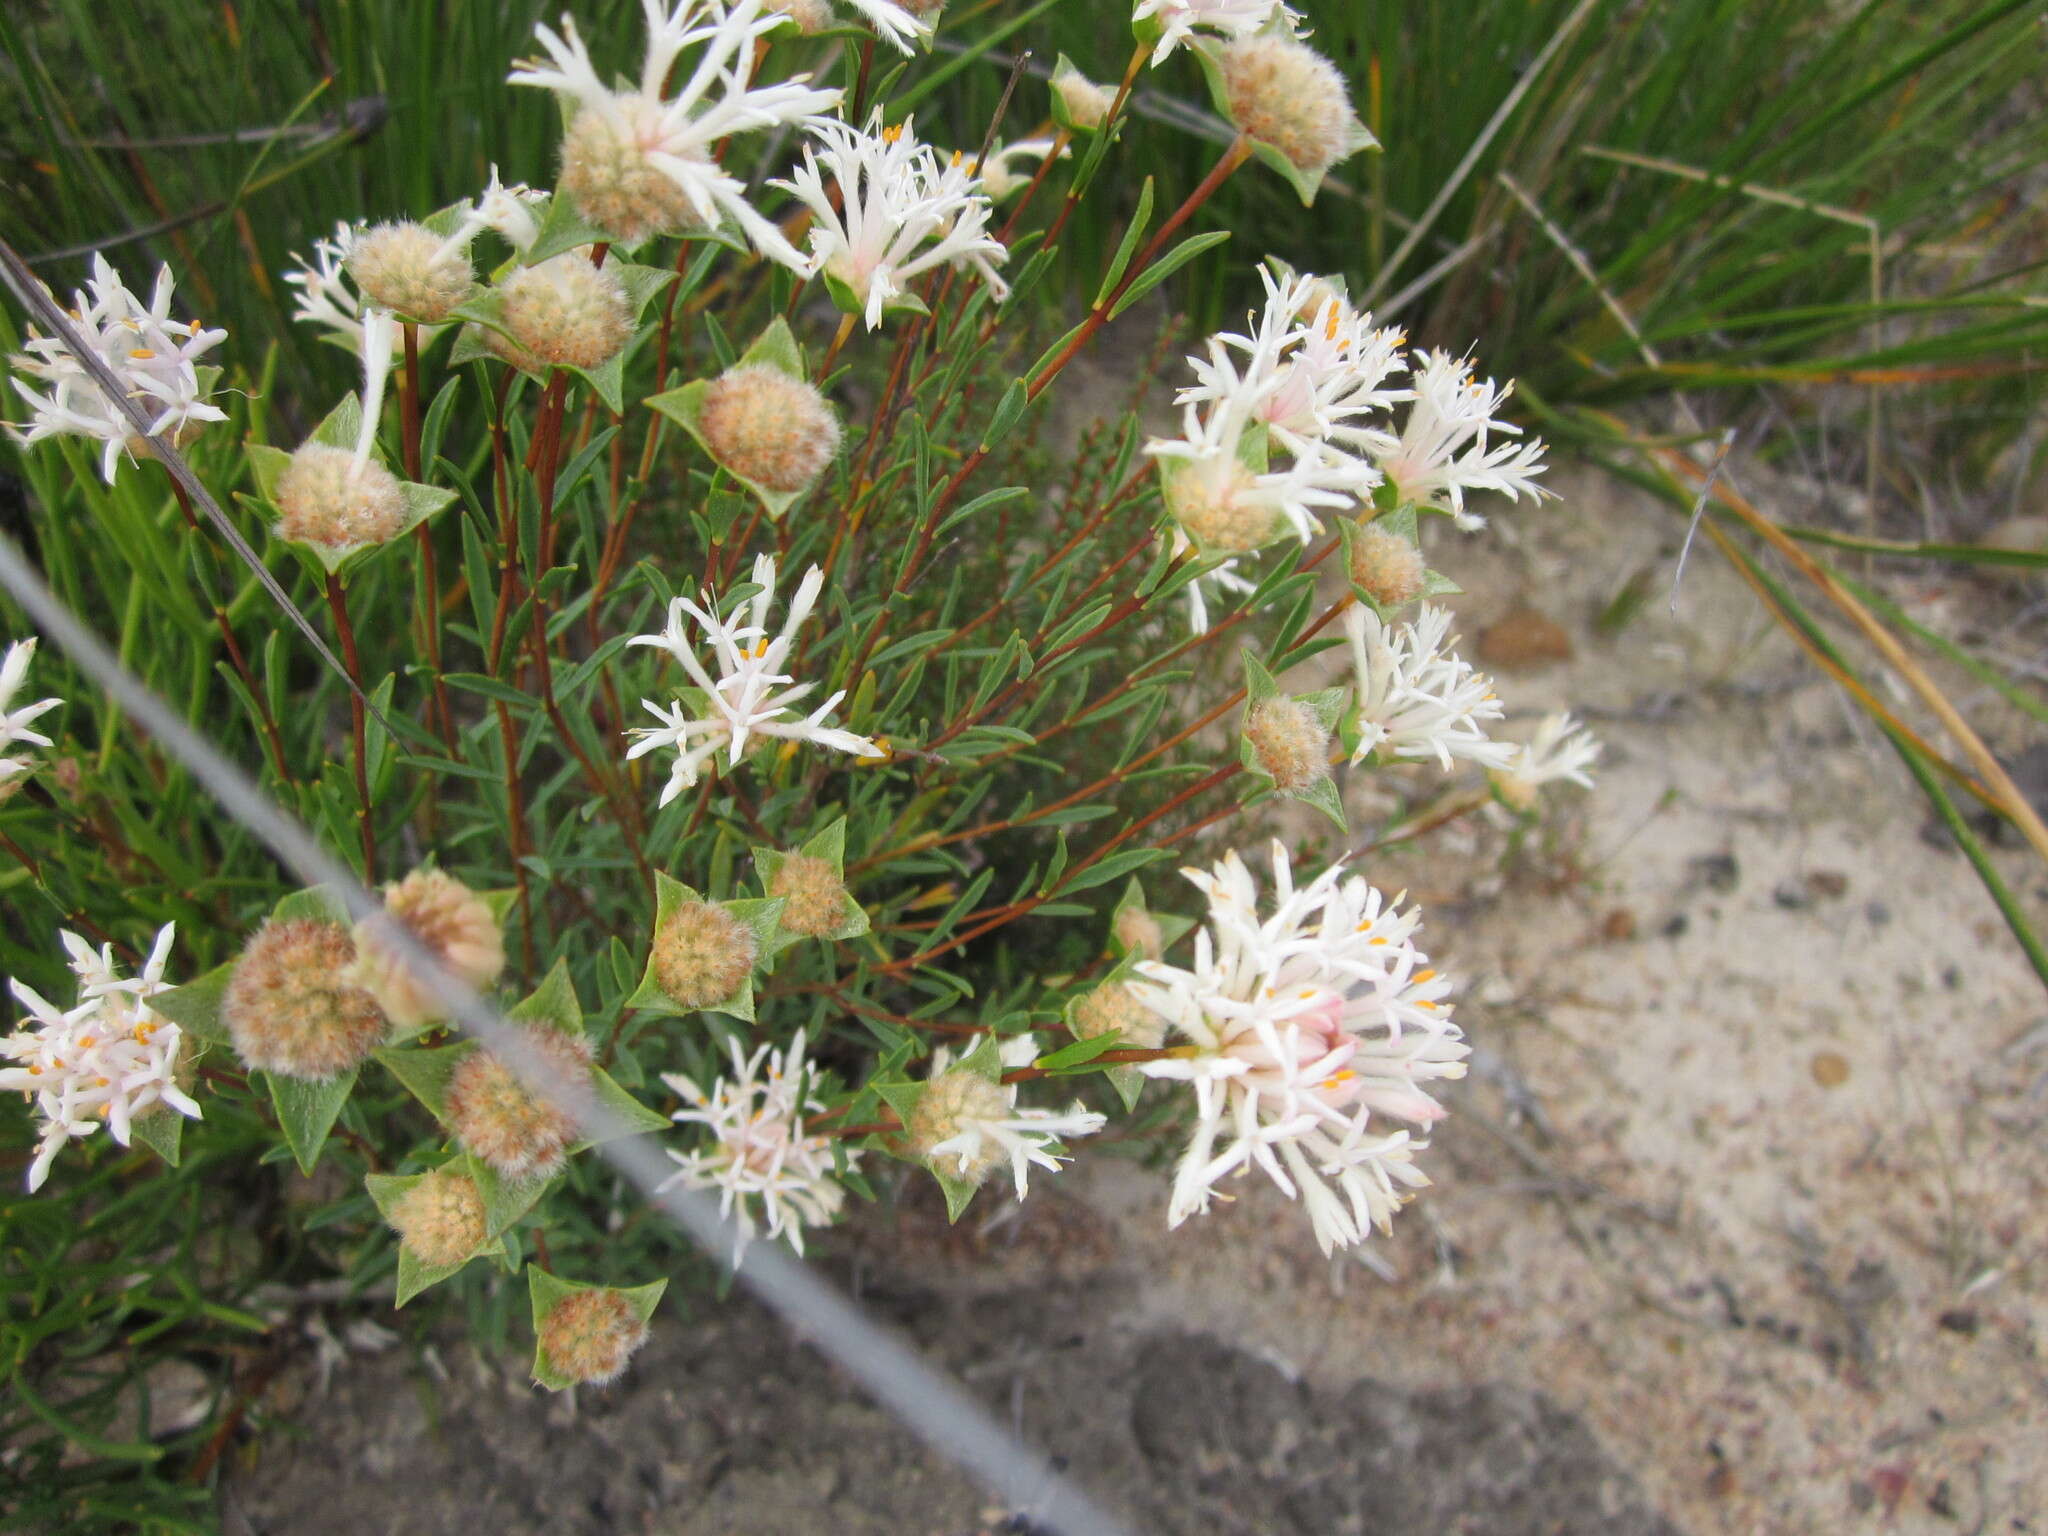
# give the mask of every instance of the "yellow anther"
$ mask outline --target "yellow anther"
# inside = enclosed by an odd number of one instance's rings
[[[882,131],[881,137],[884,143],[893,145],[901,139],[904,127],[900,124],[887,125]]]
[[[134,360],[153,360],[158,355],[154,350],[147,348],[136,348],[129,351],[130,358]]]
[[[1435,978],[1438,973],[1432,968],[1426,968],[1415,973],[1412,979],[1413,984],[1420,984],[1425,983]]]

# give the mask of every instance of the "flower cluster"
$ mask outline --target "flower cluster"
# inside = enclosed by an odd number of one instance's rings
[[[925,1087],[905,1127],[910,1147],[944,1177],[975,1186],[1007,1162],[1019,1201],[1026,1197],[1029,1166],[1036,1165],[1057,1173],[1063,1159],[1053,1151],[1062,1139],[1096,1133],[1106,1122],[1106,1115],[1086,1110],[1078,1100],[1064,1111],[1018,1105],[1019,1084],[953,1061],[947,1047],[941,1046],[931,1056]],[[1037,1058],[1037,1046],[1028,1034],[1006,1040],[996,1055],[1002,1069],[1028,1068]]]
[[[1148,441],[1146,452],[1160,462],[1166,506],[1175,520],[1176,550],[1192,547],[1206,556],[1250,553],[1289,531],[1306,544],[1322,526],[1316,513],[1353,507],[1380,482],[1379,472],[1356,451],[1362,431],[1355,418],[1401,396],[1382,387],[1395,365],[1397,342],[1370,328],[1370,317],[1341,316],[1334,294],[1320,315],[1311,306],[1315,280],[1304,276],[1278,282],[1269,274],[1266,313],[1248,334],[1222,333],[1208,340],[1206,357],[1190,359],[1197,381],[1176,396],[1184,412],[1180,437]],[[1276,447],[1286,455],[1285,464],[1272,461]]]
[[[1190,45],[1203,34],[1235,39],[1248,37],[1262,30],[1278,16],[1290,30],[1300,18],[1278,0],[1140,0],[1133,10],[1133,22],[1158,28],[1158,39],[1149,60],[1156,67],[1178,48]]]
[[[18,744],[47,747],[52,744],[49,738],[28,728],[30,724],[61,703],[59,698],[48,698],[15,708],[11,707],[14,696],[24,685],[37,642],[32,638],[10,644],[0,664],[0,800],[11,793],[30,772],[31,762],[25,757],[6,755],[7,749]]]
[[[1602,751],[1601,742],[1565,712],[1546,716],[1529,742],[1512,747],[1504,764],[1491,770],[1488,778],[1498,796],[1513,810],[1526,811],[1535,807],[1542,785],[1567,781],[1589,789],[1593,785],[1590,770]]]
[[[573,109],[557,189],[583,217],[625,244],[731,219],[758,251],[794,266],[800,259],[778,229],[749,204],[743,182],[723,169],[715,149],[731,135],[802,121],[835,105],[839,91],[812,88],[802,74],[769,86],[749,87],[756,43],[785,24],[781,13],[764,10],[760,0],[680,0],[672,8],[662,0],[643,0],[648,42],[636,87],[614,91],[601,79],[573,22],[565,16],[560,33],[542,23],[535,31],[544,56],[515,67],[510,82],[553,90]],[[670,73],[690,50],[697,50],[674,97],[666,94]]]
[[[1379,458],[1379,467],[1399,502],[1449,511],[1461,529],[1482,527],[1484,520],[1464,506],[1468,491],[1494,491],[1517,501],[1525,494],[1536,500],[1548,494],[1534,478],[1543,471],[1544,443],[1539,439],[1520,440],[1520,428],[1497,415],[1513,386],[1476,378],[1470,361],[1432,350],[1413,369],[1412,403],[1397,444]],[[1506,442],[1492,442],[1494,433],[1511,438]]]
[[[104,1126],[119,1145],[128,1147],[136,1120],[164,1107],[196,1120],[202,1110],[178,1083],[183,1037],[180,1027],[151,1009],[148,999],[169,988],[162,978],[176,926],[166,923],[138,975],[125,979],[118,974],[109,945],[96,951],[74,932],[60,933],[78,983],[78,1002],[68,1010],[60,1009],[18,979],[11,983],[12,994],[29,1012],[16,1033],[0,1042],[0,1053],[18,1065],[0,1070],[0,1088],[32,1095],[42,1122],[38,1150],[26,1176],[29,1191],[40,1189],[58,1152],[70,1140],[88,1137]]]
[[[868,738],[823,723],[845,694],[836,691],[807,715],[797,719],[791,706],[816,686],[808,682],[776,689],[794,680],[785,670],[797,632],[815,605],[824,583],[823,570],[812,566],[797,589],[779,633],[770,641],[767,627],[778,573],[775,558],[762,554],[754,563],[751,580],[757,589],[730,620],[719,618],[717,600],[705,592],[702,606],[680,597],[673,600],[663,632],[633,637],[629,644],[661,647],[679,663],[696,687],[695,696],[664,706],[645,699],[642,706],[664,723],[631,731],[638,739],[626,754],[629,759],[665,747],[678,754],[660,801],[664,805],[698,781],[699,773],[724,748],[728,770],[737,766],[753,740],[772,737],[804,742],[863,757],[881,756],[881,749]],[[715,678],[700,660],[683,621],[686,615],[709,639],[718,674]]]
[[[1180,545],[1215,554],[1242,554],[1290,530],[1305,543],[1320,529],[1316,510],[1342,508],[1375,495],[1389,504],[1448,511],[1464,528],[1481,525],[1464,503],[1471,491],[1538,497],[1544,447],[1540,440],[1495,442],[1492,435],[1520,433],[1496,414],[1512,387],[1474,379],[1470,365],[1434,351],[1411,363],[1400,330],[1378,326],[1327,279],[1290,273],[1277,263],[1262,272],[1267,300],[1246,333],[1222,332],[1208,340],[1206,356],[1189,359],[1196,380],[1176,395],[1184,413],[1181,437],[1150,441],[1146,451],[1161,462],[1166,497]],[[1402,402],[1413,402],[1398,434],[1381,417]],[[1267,461],[1274,449],[1284,450],[1289,462],[1277,469]],[[1394,388],[1389,381],[1410,372],[1412,387]]]
[[[736,1040],[731,1043],[732,1075],[717,1079],[708,1091],[684,1074],[662,1074],[665,1083],[688,1102],[671,1116],[677,1123],[701,1125],[710,1134],[708,1143],[694,1150],[667,1154],[681,1167],[665,1184],[720,1192],[722,1212],[735,1220],[738,1231],[737,1255],[763,1228],[770,1239],[784,1237],[801,1254],[805,1227],[830,1224],[844,1200],[844,1189],[836,1182],[833,1141],[806,1128],[805,1119],[825,1109],[804,1061],[805,1035],[800,1030],[786,1053],[763,1045],[747,1058]],[[851,1148],[843,1154],[849,1167],[856,1165],[860,1152]]]
[[[886,310],[909,300],[908,285],[916,277],[943,266],[971,266],[999,300],[1008,290],[995,267],[1007,258],[1006,248],[986,231],[992,207],[986,186],[958,153],[945,160],[916,137],[911,121],[884,127],[879,108],[863,131],[833,118],[812,122],[803,162],[788,179],[772,183],[794,194],[813,214],[808,255],[779,257],[805,277],[823,275],[843,309],[862,316],[869,330],[879,326]]]
[[[1168,1219],[1173,1226],[1206,1209],[1220,1179],[1258,1166],[1285,1194],[1302,1199],[1324,1251],[1358,1242],[1375,1226],[1384,1230],[1409,1191],[1429,1182],[1412,1161],[1422,1147],[1406,1129],[1382,1132],[1375,1115],[1425,1127],[1445,1113],[1423,1084],[1462,1075],[1468,1051],[1444,1001],[1450,989],[1413,942],[1419,916],[1335,864],[1297,890],[1285,847],[1273,844],[1273,909],[1262,919],[1256,883],[1235,851],[1209,871],[1183,871],[1208,899],[1208,926],[1197,933],[1191,967],[1140,961],[1134,990],[1193,1051],[1143,1063],[1144,1074],[1192,1083],[1197,1122],[1175,1172]]]
[[[224,330],[203,328],[197,320],[180,321],[171,317],[175,285],[168,266],[161,267],[147,305],[128,289],[105,257],[95,254],[87,290],[76,293],[69,314],[73,325],[131,400],[139,401],[150,416],[149,434],[178,440],[205,423],[227,419],[224,412],[207,402],[213,369],[202,371],[197,360],[227,336]],[[83,436],[102,442],[101,473],[111,484],[122,452],[132,452],[142,441],[128,415],[101,388],[61,338],[42,336],[30,327],[21,354],[9,362],[22,376],[13,385],[34,412],[27,428],[12,428],[23,445],[61,435]]]
[[[1393,627],[1364,606],[1347,609],[1345,619],[1357,683],[1357,744],[1351,761],[1358,763],[1371,756],[1436,759],[1447,771],[1458,758],[1492,769],[1505,767],[1516,749],[1489,739],[1484,725],[1504,712],[1489,680],[1448,648],[1449,611],[1426,603],[1413,621]]]

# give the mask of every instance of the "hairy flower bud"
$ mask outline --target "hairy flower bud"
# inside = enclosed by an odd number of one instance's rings
[[[1321,174],[1353,148],[1351,106],[1343,77],[1329,60],[1295,39],[1274,33],[1234,40],[1222,48],[1219,61],[1232,121],[1247,135],[1274,148],[1303,173]]]
[[[722,906],[702,901],[684,901],[656,930],[652,946],[652,973],[663,992],[682,1009],[706,1008],[732,996],[745,982],[755,963],[759,943],[753,929]]]
[[[1122,982],[1110,982],[1095,988],[1077,1001],[1071,1014],[1077,1038],[1088,1039],[1111,1033],[1119,1035],[1125,1047],[1154,1048],[1163,1042],[1165,1025],[1158,1014],[1142,1003],[1134,992]]]
[[[512,1067],[480,1048],[465,1055],[450,1075],[446,1098],[447,1121],[461,1145],[500,1174],[514,1181],[549,1176],[560,1169],[567,1146],[576,1138],[576,1122],[550,1102],[529,1091]],[[518,1025],[529,1048],[543,1059],[551,1083],[572,1084],[589,1080],[592,1050],[585,1038],[544,1023]]]
[[[406,222],[378,224],[353,240],[344,264],[368,303],[425,323],[440,323],[469,296],[475,280],[466,250],[450,244],[420,223]]]
[[[422,1264],[437,1268],[463,1263],[483,1244],[486,1234],[486,1213],[482,1195],[473,1177],[444,1167],[429,1173],[391,1205],[388,1220],[400,1237],[402,1247]]]
[[[1276,510],[1250,496],[1254,480],[1253,472],[1239,463],[1226,466],[1220,485],[1210,465],[1190,465],[1174,472],[1167,480],[1164,493],[1171,513],[1204,554],[1239,554],[1257,549],[1273,537],[1281,521]]]
[[[1164,935],[1157,918],[1143,907],[1134,904],[1121,907],[1114,916],[1112,931],[1114,939],[1127,950],[1145,959],[1160,960],[1164,953]]]
[[[702,223],[681,185],[650,163],[644,144],[659,144],[665,135],[659,121],[661,105],[630,93],[615,98],[608,113],[586,107],[573,118],[564,140],[558,190],[584,218],[625,244],[635,244],[651,236],[675,233]],[[622,117],[628,131],[622,134],[614,119]]]
[[[1385,607],[1396,608],[1422,595],[1427,573],[1421,552],[1414,544],[1399,535],[1368,522],[1355,525],[1349,552],[1349,573],[1351,581]]]
[[[574,1291],[553,1302],[538,1326],[538,1344],[548,1367],[576,1384],[601,1384],[620,1376],[633,1353],[647,1340],[649,1330],[623,1292],[594,1288]]]
[[[782,13],[794,23],[803,35],[813,35],[835,25],[835,19],[827,0],[767,0],[766,11]]]
[[[809,383],[764,364],[743,364],[724,373],[705,389],[696,426],[718,462],[733,473],[772,492],[793,494],[808,488],[831,462],[840,444],[841,427],[821,393]]]
[[[273,529],[279,538],[336,549],[386,543],[403,528],[407,513],[405,495],[398,478],[373,459],[359,459],[346,449],[310,440],[297,449],[275,483],[275,499],[281,514]]]
[[[847,891],[839,872],[829,860],[801,853],[787,854],[768,887],[769,896],[786,898],[780,921],[786,931],[808,937],[828,937],[843,928],[847,918]]]
[[[499,288],[500,314],[507,336],[493,333],[489,345],[522,367],[560,365],[594,370],[621,351],[632,336],[632,309],[624,284],[613,267],[599,267],[573,250],[513,273]]]
[[[905,1127],[907,1144],[916,1155],[929,1157],[934,1149],[956,1138],[968,1124],[1003,1120],[1012,1113],[1010,1097],[1000,1085],[971,1070],[954,1066],[929,1081]],[[943,1166],[947,1176],[978,1185],[1006,1159],[1003,1147],[993,1139],[983,1140],[971,1154],[946,1153]]]
[[[501,927],[487,904],[467,887],[437,869],[419,869],[384,890],[385,911],[449,971],[474,989],[494,981],[503,968],[505,957]],[[386,949],[367,924],[358,923],[353,934],[357,955],[353,980],[370,991],[392,1022],[410,1029],[444,1016],[445,1011],[420,978],[414,977],[397,954]]]
[[[1277,788],[1286,792],[1299,792],[1327,774],[1330,734],[1309,706],[1284,696],[1262,699],[1247,711],[1243,729],[1260,769],[1273,779]]]
[[[1069,122],[1077,129],[1100,129],[1114,101],[1114,90],[1092,81],[1076,69],[1069,66],[1054,72],[1051,85]]]
[[[371,994],[348,981],[356,950],[347,930],[338,923],[310,919],[268,920],[251,939],[236,964],[220,1008],[237,1053],[252,1068],[299,1079],[327,1081],[358,1065],[382,1042],[388,1025]]]

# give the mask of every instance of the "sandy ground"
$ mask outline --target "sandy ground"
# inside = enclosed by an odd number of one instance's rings
[[[1609,743],[1597,795],[1573,796],[1504,863],[1508,829],[1484,822],[1370,861],[1368,874],[1422,902],[1432,957],[1466,982],[1458,1014],[1478,1052],[1426,1162],[1438,1182],[1366,1261],[1321,1259],[1299,1211],[1260,1185],[1176,1234],[1164,1230],[1165,1176],[1114,1156],[1086,1157],[1019,1220],[945,1235],[917,1210],[871,1213],[834,1243],[830,1264],[1148,1530],[1290,1532],[2019,1532],[2048,1529],[2048,1373],[2042,1361],[2048,1034],[2042,993],[1961,855],[1924,834],[1926,808],[1890,752],[1774,628],[1711,550],[1695,551],[1675,618],[1665,604],[1677,524],[1584,478],[1514,537],[1447,538],[1434,557],[1477,595],[1458,601],[1468,641],[1524,602],[1560,625],[1572,657],[1501,674],[1519,729],[1568,704]],[[227,1501],[230,1531],[361,1529],[740,1532],[1029,1530],[933,1462],[750,1308],[701,1303],[611,1395],[584,1394],[576,1417],[517,1382],[520,1362],[464,1363],[442,1377],[411,1362],[357,1356],[299,1416],[240,1456]],[[1952,580],[1900,592],[1922,621],[1952,629],[2012,595]],[[489,1455],[437,1475],[461,1445],[550,1445],[559,1474],[496,1470]],[[1637,572],[1652,572],[1657,594],[1619,635],[1597,637],[1594,615]],[[2045,875],[2016,850],[2000,856],[2035,913],[2048,916]],[[583,1490],[566,1435],[587,1436],[606,1478]],[[2027,745],[2017,726],[1986,711],[2001,749]],[[1175,1419],[1208,1401],[1217,1422]]]

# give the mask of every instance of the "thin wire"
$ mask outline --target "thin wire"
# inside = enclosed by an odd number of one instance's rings
[[[634,1133],[583,1085],[551,1079],[547,1062],[512,1025],[386,914],[379,900],[251,779],[190,727],[105,647],[50,590],[12,540],[0,534],[0,581],[38,628],[120,701],[132,720],[183,763],[229,815],[257,837],[295,878],[309,886],[326,886],[422,983],[452,1021],[513,1070],[528,1090],[566,1115],[628,1181],[713,1257],[732,1252],[737,1230],[701,1192],[664,1185],[675,1168],[649,1136]],[[860,1309],[771,1241],[750,1243],[736,1275],[790,1327],[861,1380],[876,1399],[936,1450],[982,1481],[1010,1510],[1027,1512],[1036,1526],[1067,1536],[1125,1536],[1125,1529],[951,1380],[922,1362],[909,1345],[865,1316]]]

